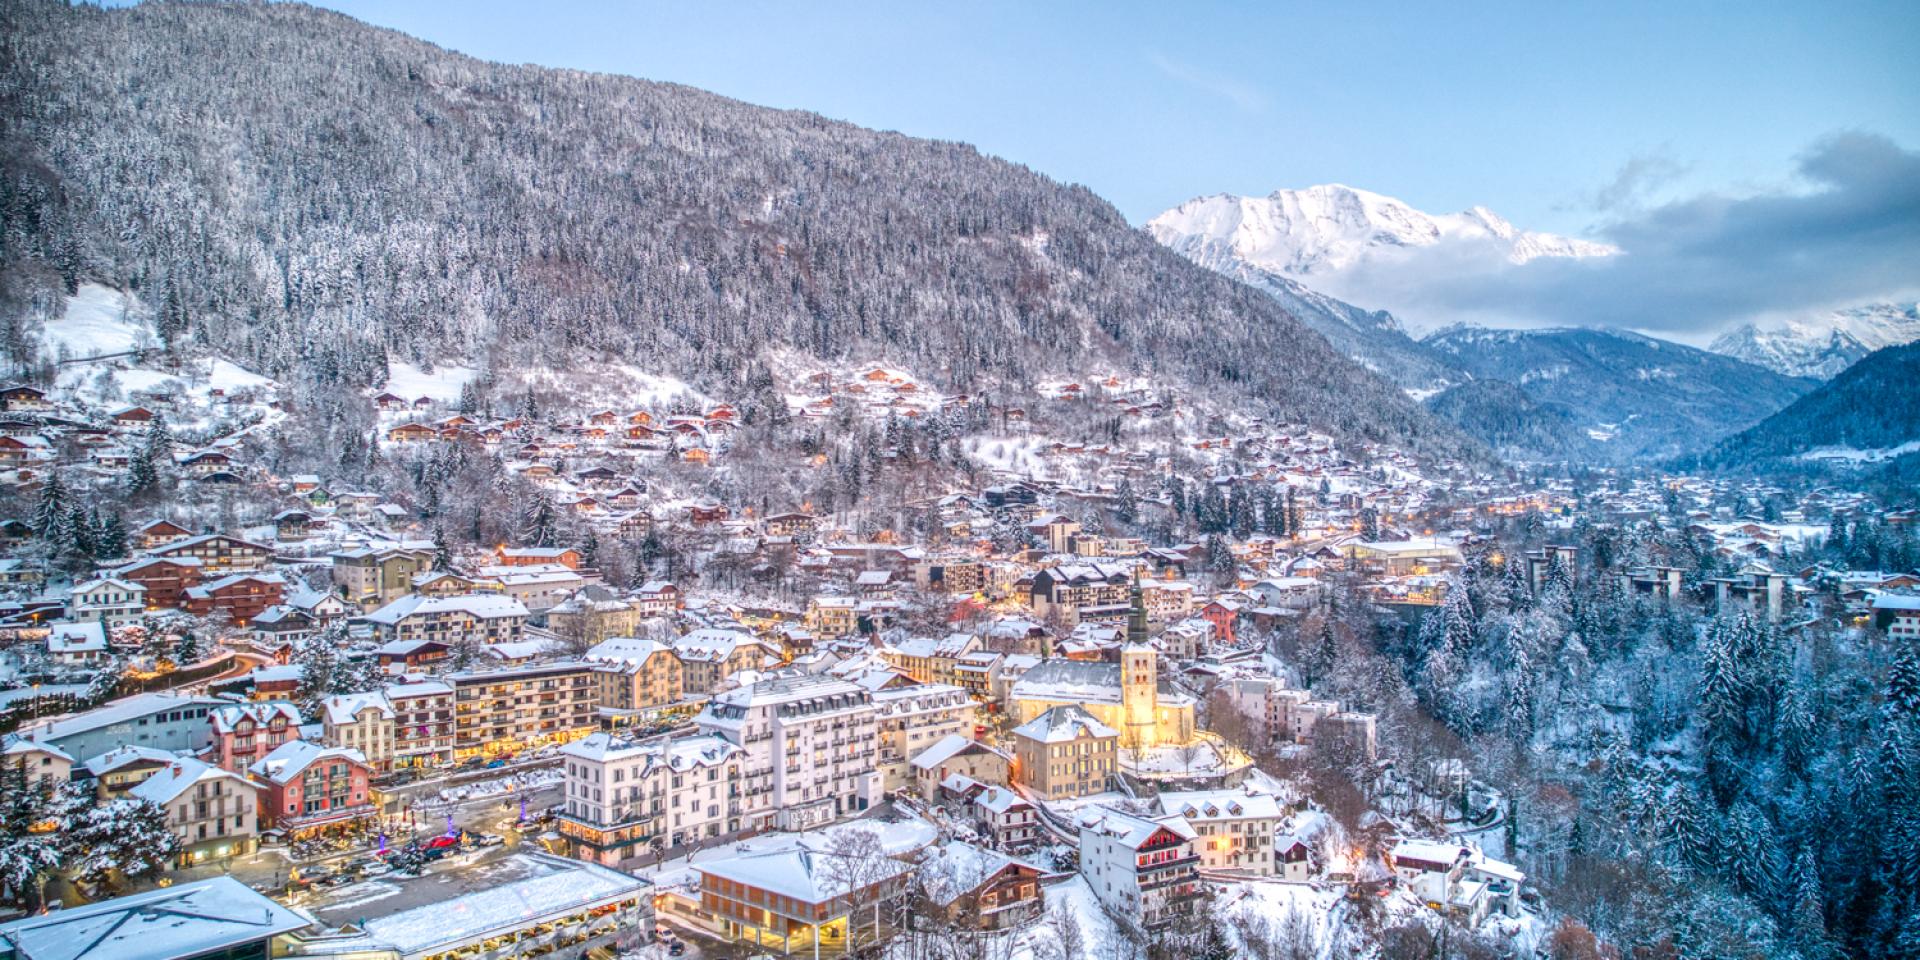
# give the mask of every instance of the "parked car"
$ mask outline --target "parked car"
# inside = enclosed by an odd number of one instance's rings
[[[504,837],[494,834],[481,834],[473,836],[473,842],[479,846],[486,847],[491,847],[503,845],[506,842]]]

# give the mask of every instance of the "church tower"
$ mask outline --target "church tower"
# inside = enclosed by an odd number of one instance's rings
[[[1120,651],[1122,709],[1128,742],[1141,747],[1158,743],[1156,717],[1157,697],[1157,654],[1148,642],[1147,615],[1137,569],[1131,593],[1131,603],[1126,640]]]

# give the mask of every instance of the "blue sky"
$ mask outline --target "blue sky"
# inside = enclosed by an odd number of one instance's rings
[[[1818,138],[1844,130],[1878,133],[1909,149],[1920,146],[1920,3],[1399,4],[713,3],[330,0],[341,11],[487,59],[609,71],[684,83],[765,105],[808,109],[863,125],[971,143],[1060,179],[1089,185],[1137,222],[1194,195],[1342,182],[1392,195],[1436,213],[1484,203],[1524,227],[1590,235],[1624,208],[1702,194],[1794,189],[1795,163]]]

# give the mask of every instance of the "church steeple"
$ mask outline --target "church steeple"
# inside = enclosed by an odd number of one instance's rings
[[[1130,597],[1131,604],[1126,635],[1126,645],[1145,644],[1149,643],[1147,612],[1138,568],[1135,568]]]
[[[1158,743],[1156,710],[1158,698],[1157,689],[1157,654],[1149,642],[1144,595],[1136,568],[1131,595],[1131,603],[1126,640],[1120,651],[1122,711],[1130,743],[1139,746],[1150,746]]]

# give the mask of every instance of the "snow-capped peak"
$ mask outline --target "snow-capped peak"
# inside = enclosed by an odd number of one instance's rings
[[[1920,304],[1875,303],[1841,309],[1818,315],[1791,318],[1764,325],[1745,324],[1719,336],[1708,349],[1795,376],[1829,379],[1874,350],[1920,340]]]
[[[1279,190],[1265,197],[1218,195],[1195,199],[1153,218],[1146,227],[1161,242],[1216,270],[1227,256],[1268,271],[1299,277],[1342,271],[1387,250],[1451,243],[1485,243],[1511,263],[1523,263],[1539,257],[1593,257],[1619,253],[1613,246],[1546,233],[1524,231],[1482,205],[1457,214],[1431,215],[1389,196],[1338,184],[1325,184],[1297,190]]]

